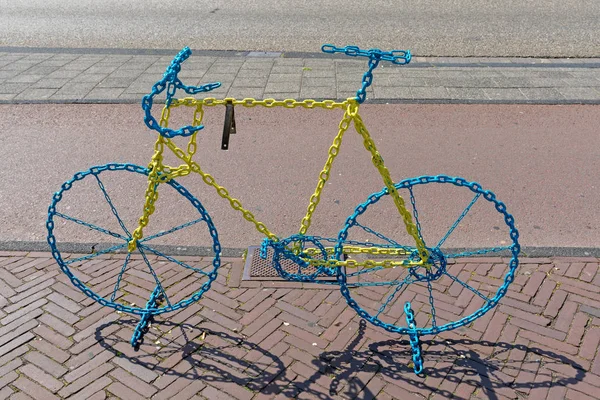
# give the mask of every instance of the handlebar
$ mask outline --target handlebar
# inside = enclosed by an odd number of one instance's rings
[[[367,50],[360,49],[358,46],[348,46],[340,48],[330,44],[325,44],[320,48],[323,52],[331,54],[336,53],[343,53],[346,55],[354,57],[359,56],[375,60],[389,61],[397,65],[401,65],[408,64],[411,60],[412,56],[409,50],[397,50],[385,51],[375,48]]]
[[[212,90],[221,86],[221,82],[217,82],[196,86],[192,86],[184,85],[177,76],[181,69],[181,64],[193,54],[189,47],[185,47],[176,55],[167,68],[161,80],[154,84],[150,93],[144,96],[142,100],[142,108],[145,112],[144,121],[149,128],[158,132],[164,137],[171,138],[178,136],[187,137],[204,128],[203,124],[195,126],[191,125],[184,126],[176,130],[161,126],[153,116],[151,112],[155,97],[167,89],[165,107],[169,107],[176,90],[180,89],[191,95]]]

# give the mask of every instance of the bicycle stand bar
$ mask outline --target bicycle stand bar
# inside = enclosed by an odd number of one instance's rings
[[[414,319],[414,312],[411,307],[411,302],[406,302],[404,307],[408,329],[409,340],[411,348],[412,354],[413,368],[414,372],[418,375],[423,372],[423,362],[420,339],[416,329],[416,323]]]
[[[229,146],[229,142],[230,134],[235,134],[236,132],[234,106],[231,100],[228,100],[226,104],[226,109],[224,125],[222,140],[222,144],[221,149],[224,150],[228,150]]]
[[[148,332],[149,326],[153,321],[153,314],[149,312],[145,312],[142,316],[141,320],[136,326],[130,342],[132,346],[137,351],[143,341],[144,334]],[[149,300],[146,305],[146,310],[157,307],[157,298],[160,292],[160,288],[158,285],[151,294]]]

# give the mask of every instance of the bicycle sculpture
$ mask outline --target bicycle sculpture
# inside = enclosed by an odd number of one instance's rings
[[[123,163],[113,163],[94,167],[76,174],[62,185],[50,204],[47,222],[48,241],[55,259],[74,285],[103,306],[141,316],[131,339],[132,346],[138,347],[154,315],[181,309],[200,299],[216,278],[221,261],[221,247],[216,229],[203,204],[175,179],[196,173],[265,237],[261,247],[262,258],[269,250],[273,255],[273,266],[282,277],[291,281],[333,283],[338,285],[347,302],[362,318],[388,331],[409,335],[415,374],[423,371],[420,337],[450,330],[470,324],[497,304],[513,280],[520,248],[513,217],[507,212],[505,204],[478,184],[461,178],[442,175],[411,178],[394,183],[386,166],[359,113],[359,109],[373,80],[373,72],[383,60],[397,65],[408,64],[412,58],[409,51],[362,50],[354,46],[340,48],[324,44],[321,49],[327,53],[339,53],[368,59],[368,67],[356,96],[343,101],[251,99],[175,98],[176,90],[194,95],[216,89],[220,82],[188,87],[178,77],[182,62],[192,54],[187,47],[175,57],[162,78],[142,100],[146,126],[159,133],[149,167]],[[281,237],[272,232],[194,160],[205,107],[225,106],[225,125],[221,148],[228,149],[230,133],[235,133],[234,107],[298,108],[336,110],[343,115],[298,233],[288,237]],[[384,189],[371,195],[348,216],[337,237],[329,238],[307,234],[333,164],[340,151],[343,136],[352,124],[360,136],[376,170],[382,178]],[[422,226],[423,217],[417,210],[416,192],[434,185],[436,190],[448,188],[467,193],[470,200],[439,238],[428,238]],[[504,239],[492,246],[471,250],[451,250],[444,245],[461,222],[465,221],[476,203],[487,207],[504,226]],[[506,269],[496,291],[474,287],[450,272],[448,260],[485,254],[505,255]],[[212,243],[212,264],[201,266],[162,251],[153,242],[198,226]],[[200,215],[151,234],[146,233],[155,217],[160,193],[162,198],[168,190],[181,198]],[[57,236],[78,226],[111,240],[90,254],[75,256],[62,254]],[[129,226],[113,197],[130,187],[135,176],[144,181],[145,202],[134,205],[137,215]],[[447,286],[459,284],[479,307],[467,308],[466,315],[460,316],[456,310],[436,310],[436,297],[443,296]],[[63,203],[71,197],[74,203],[91,201],[89,197],[79,198],[69,193],[88,182],[106,204],[107,216],[98,216],[102,209],[82,209],[89,219],[73,216],[74,208]],[[391,215],[386,218],[404,227],[394,234],[411,239],[407,244],[368,225],[377,211],[368,212],[387,201]],[[142,276],[149,295],[146,305],[125,304],[117,300],[124,293],[130,293],[129,285],[123,286],[124,276]],[[171,110],[181,106],[194,108],[193,123],[178,129],[168,128]],[[164,264],[181,266],[183,273],[199,277],[193,289],[179,286],[171,290],[173,271]],[[166,100],[159,122],[151,113],[156,96],[166,92]],[[378,290],[384,300],[377,306],[363,300],[366,289]],[[108,179],[122,175],[127,177],[117,190],[110,191],[105,184]],[[167,148],[179,161],[181,165],[171,166],[164,163]],[[417,311],[424,316],[418,321],[410,301],[416,294],[421,301]],[[98,261],[118,252],[111,270]],[[410,286],[413,296],[399,305],[401,295]],[[177,137],[187,138],[187,148],[178,147],[173,140]],[[291,271],[281,266],[284,261],[298,267]],[[446,284],[440,290],[433,287],[443,280]],[[162,207],[172,207],[172,203],[163,203]],[[115,223],[115,229],[105,227],[111,223]]]

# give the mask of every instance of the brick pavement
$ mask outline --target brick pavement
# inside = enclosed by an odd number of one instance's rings
[[[456,58],[432,58],[414,57],[413,62],[406,66],[395,66],[384,63],[376,70],[374,84],[368,92],[368,100],[378,102],[490,103],[574,104],[582,103],[600,104],[600,59]],[[0,103],[55,102],[139,102],[161,75],[178,50],[167,51],[104,49],[48,49],[0,48]],[[271,53],[216,51],[198,51],[185,63],[180,76],[185,83],[194,85],[217,81],[222,82],[222,87],[212,92],[216,97],[291,98],[345,98],[355,95],[366,67],[366,60],[340,56],[335,58],[319,53]]]
[[[424,339],[425,374],[419,378],[412,373],[407,338],[395,336],[360,321],[335,288],[285,282],[242,281],[242,259],[227,259],[211,289],[198,303],[156,319],[139,351],[133,351],[128,342],[138,318],[101,307],[76,290],[46,252],[30,253],[0,251],[0,398],[139,399],[265,399],[278,398],[321,399],[425,399],[457,398],[462,399],[567,399],[600,398],[600,355],[596,354],[600,339],[600,258],[525,258],[501,304],[469,326]],[[490,283],[502,276],[506,260],[494,258],[459,260],[450,267],[466,272],[468,283],[484,291]],[[473,302],[467,294],[449,282],[437,305],[441,319],[469,308]],[[85,265],[89,280],[101,286],[112,268],[121,268],[118,260],[106,258]],[[144,285],[144,276],[136,271],[124,279],[118,300],[128,303],[142,300],[136,295]],[[189,275],[167,265],[159,272],[178,290],[190,286]],[[381,299],[385,294],[375,288],[360,293],[368,299]],[[416,308],[420,300],[418,288],[406,290]],[[187,257],[189,263],[210,263],[199,257]]]

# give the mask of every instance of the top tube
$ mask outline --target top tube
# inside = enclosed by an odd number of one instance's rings
[[[361,88],[357,90],[356,100],[361,105],[366,99],[366,90],[372,83],[373,77],[372,72],[378,65],[380,61],[388,61],[398,65],[403,65],[407,64],[411,61],[412,57],[409,50],[397,50],[385,51],[375,48],[367,50],[360,49],[358,46],[348,46],[340,48],[330,44],[325,44],[320,48],[323,52],[332,54],[335,53],[342,53],[349,56],[355,57],[359,56],[369,58],[369,67],[363,76]]]

